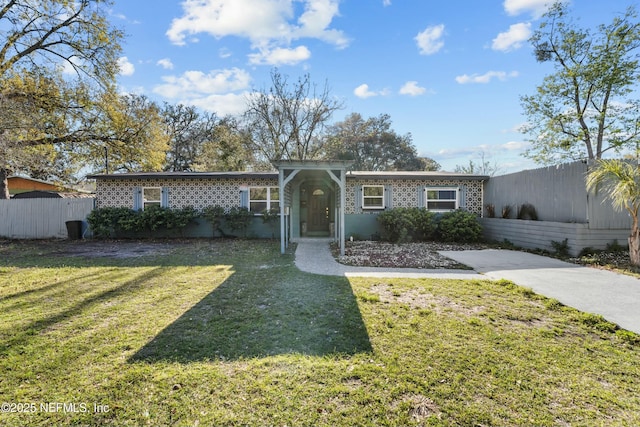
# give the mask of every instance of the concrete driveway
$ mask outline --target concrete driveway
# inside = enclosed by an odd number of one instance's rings
[[[557,300],[566,305],[582,311],[601,315],[608,320],[627,330],[640,333],[640,279],[608,271],[575,265],[551,258],[519,251],[501,250],[472,250],[468,251],[440,251],[441,254],[469,266],[491,279],[507,279],[521,286],[530,288],[537,293]]]

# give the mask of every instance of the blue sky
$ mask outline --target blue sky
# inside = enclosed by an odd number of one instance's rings
[[[334,123],[354,111],[366,117],[390,114],[395,132],[411,135],[419,153],[437,160],[445,170],[480,161],[481,153],[503,173],[538,167],[520,154],[527,148],[526,137],[516,130],[525,122],[519,99],[521,95],[532,94],[545,75],[552,72],[551,64],[537,64],[527,41],[532,31],[538,28],[547,0],[165,0],[150,2],[135,0],[116,0],[110,11],[112,23],[126,32],[119,81],[121,91],[144,94],[156,101],[192,105],[221,115],[242,113],[246,97],[252,90],[269,88],[271,68],[276,67],[293,81],[306,72],[321,87],[327,82],[331,95],[343,102],[345,108],[334,115]],[[634,2],[630,0],[570,0],[572,15],[583,27],[595,28],[599,24],[607,24]]]

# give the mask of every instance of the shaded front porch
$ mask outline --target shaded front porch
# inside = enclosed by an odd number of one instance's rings
[[[345,161],[280,161],[275,164],[279,172],[279,188],[281,200],[281,252],[284,253],[290,240],[306,237],[330,238],[337,242],[343,254],[345,240],[344,217],[346,178],[346,169],[352,163]]]

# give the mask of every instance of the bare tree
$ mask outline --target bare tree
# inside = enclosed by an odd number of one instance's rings
[[[170,137],[170,148],[167,154],[165,170],[172,171],[193,171],[196,163],[202,154],[205,144],[210,141],[217,125],[217,116],[213,113],[200,113],[192,106],[165,104],[162,114]]]
[[[327,122],[335,111],[342,108],[342,104],[331,97],[327,84],[319,91],[311,81],[308,73],[291,86],[286,78],[275,68],[271,73],[272,86],[267,90],[258,91],[249,96],[247,100],[248,107],[244,117],[253,142],[254,149],[270,161],[291,159],[292,160],[314,159],[320,154],[321,136]]]
[[[494,176],[500,172],[501,168],[496,161],[492,164],[486,157],[486,154],[483,150],[480,154],[480,158],[477,163],[472,160],[469,160],[469,164],[465,166],[463,165],[457,165],[454,170],[454,172],[459,173],[474,174],[483,175]]]

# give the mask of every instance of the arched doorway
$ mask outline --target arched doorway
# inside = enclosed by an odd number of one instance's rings
[[[306,193],[306,200],[302,200],[302,204],[306,205],[306,209],[301,210],[306,211],[306,215],[302,217],[304,222],[306,219],[306,235],[311,237],[315,236],[320,237],[325,237],[330,235],[330,224],[334,221],[333,204],[333,192],[331,188],[327,183],[313,182],[308,182],[303,187],[303,193]]]

